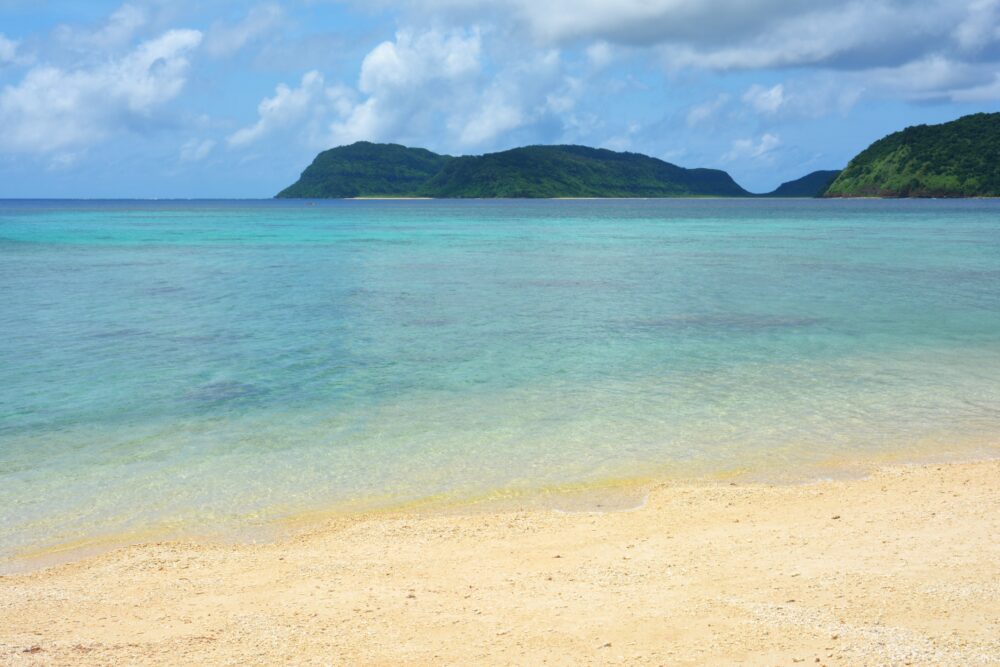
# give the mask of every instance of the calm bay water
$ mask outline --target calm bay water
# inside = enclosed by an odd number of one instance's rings
[[[682,200],[676,201],[592,201],[98,202],[0,202],[0,557],[88,538],[170,530],[216,532],[318,508],[379,506],[435,496],[459,499],[645,474],[684,476],[741,472],[790,480],[851,461],[996,454],[1000,441],[1000,201],[766,201]]]

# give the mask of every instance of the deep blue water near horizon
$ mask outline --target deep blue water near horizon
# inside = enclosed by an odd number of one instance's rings
[[[721,200],[471,201],[0,201],[0,560],[24,551],[94,538],[156,531],[226,531],[321,507],[377,507],[434,496],[461,499],[648,474],[689,476],[738,472],[791,479],[846,462],[997,453],[1000,437],[1000,201]]]

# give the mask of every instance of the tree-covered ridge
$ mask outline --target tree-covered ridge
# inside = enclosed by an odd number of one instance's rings
[[[760,196],[769,197],[820,197],[840,173],[840,170],[819,170],[795,180],[783,183],[773,191]]]
[[[428,196],[453,198],[462,197],[505,198],[726,196],[746,196],[746,192],[723,171],[704,169],[687,169],[644,155],[578,146],[530,146],[497,153],[453,159],[427,183],[423,191]]]
[[[452,158],[419,148],[410,148],[396,144],[378,144],[366,142],[356,143],[320,152],[298,181],[278,194],[277,198],[331,198],[412,196]]]
[[[578,146],[531,146],[485,155],[454,158],[400,145],[360,142],[321,152],[297,182],[277,195],[282,198],[398,197],[483,198],[738,196],[749,195],[725,171],[707,169],[687,169],[644,155]]]
[[[877,141],[853,159],[824,194],[829,197],[878,196],[887,197],[945,197],[1000,196],[1000,113],[978,113],[939,125],[918,125],[889,135]]]

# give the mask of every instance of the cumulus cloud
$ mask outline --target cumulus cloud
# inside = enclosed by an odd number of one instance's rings
[[[265,137],[289,128],[296,128],[303,142],[311,147],[320,147],[328,142],[328,125],[331,118],[345,118],[357,112],[356,100],[358,96],[354,90],[342,85],[327,85],[320,71],[312,70],[304,74],[298,86],[290,87],[285,84],[277,85],[274,96],[262,99],[257,108],[258,120],[252,125],[239,129],[226,139],[229,146],[235,148],[245,147]]]
[[[728,162],[742,159],[765,160],[770,159],[774,150],[781,144],[781,140],[777,135],[770,133],[765,133],[759,139],[755,140],[751,138],[738,139],[733,142],[731,150],[722,157],[723,161]]]
[[[143,118],[178,95],[185,84],[190,62],[188,57],[200,43],[202,35],[197,30],[169,30],[157,38],[143,42],[124,55],[87,66],[67,68],[45,64],[32,67],[18,83],[5,87],[0,93],[0,148],[12,152],[47,153],[82,148],[98,141],[134,120]]]
[[[761,98],[746,103],[758,114],[779,117],[817,117],[834,110],[842,113],[853,106],[862,92],[916,101],[983,101],[1000,99],[991,77],[1000,69],[1000,0],[622,0],[614,3],[598,0],[408,0],[391,6],[404,8],[404,19],[414,25],[488,25],[524,49],[580,49],[584,61],[597,72],[619,54],[654,56],[671,75],[693,70],[742,71],[787,69],[802,73],[829,73],[825,86],[842,85],[842,93],[797,91],[794,97],[786,84],[783,102]],[[692,111],[691,122],[698,125],[700,111]],[[922,83],[918,71],[930,67]],[[893,75],[902,81],[885,84]],[[759,105],[776,104],[775,111]]]
[[[725,93],[721,93],[714,98],[694,106],[689,109],[686,115],[686,123],[688,127],[695,127],[706,123],[715,117],[730,101],[730,96]]]
[[[975,103],[1000,100],[1000,74],[995,74],[991,80],[982,84],[961,90],[953,91],[950,95],[951,99],[956,102]]]
[[[740,97],[735,100],[727,93],[721,93],[714,98],[690,107],[686,114],[686,123],[689,128],[704,126],[716,126],[718,118],[725,118],[729,125],[744,122],[751,117],[768,127],[784,121],[817,118],[837,113],[845,115],[857,104],[865,89],[865,77],[857,76],[829,75],[807,76],[800,79],[768,86],[755,84],[746,89]]]
[[[109,16],[107,21],[100,28],[90,29],[65,25],[58,26],[54,32],[54,37],[61,45],[87,54],[105,52],[121,48],[127,45],[133,40],[140,29],[147,25],[149,17],[145,9],[132,4],[124,4]]]
[[[944,26],[954,25],[960,17],[955,5],[934,3],[906,9],[900,3],[882,2],[860,3],[852,2],[830,7],[816,6],[809,11],[778,18],[758,32],[734,35],[732,40],[722,43],[695,41],[673,41],[664,43],[660,51],[666,65],[673,69],[694,68],[726,70],[777,68],[809,66],[843,70],[857,70],[871,67],[896,65],[919,57],[930,49],[940,48],[950,39]]]
[[[14,62],[17,54],[18,43],[9,39],[0,32],[0,66]]]
[[[334,144],[406,134],[405,125],[415,128],[427,123],[432,114],[445,112],[456,102],[456,98],[467,94],[469,86],[475,82],[481,70],[482,36],[477,30],[444,32],[433,30],[417,33],[405,29],[397,33],[395,40],[382,42],[366,55],[361,66],[357,89],[366,97],[329,126],[329,141]]]
[[[598,0],[405,0],[391,6],[404,8],[404,17],[412,26],[485,24],[522,50],[550,49],[578,50],[583,61],[597,74],[615,58],[652,55],[671,76],[693,70],[712,71],[795,70],[796,76],[823,73],[825,89],[814,94],[786,79],[783,92],[772,87],[756,91],[743,105],[759,116],[772,118],[817,117],[833,112],[846,113],[863,94],[915,101],[983,101],[1000,99],[992,75],[1000,69],[1000,0],[622,0],[614,3]],[[721,112],[728,103],[713,107],[690,108],[687,126],[695,127]],[[928,68],[922,82],[919,71]]]
[[[478,30],[445,32],[431,31],[419,33],[403,30],[392,40],[380,43],[367,54],[361,65],[356,89],[341,85],[327,86],[321,72],[309,71],[296,89],[280,84],[274,96],[263,100],[258,107],[258,120],[254,125],[241,129],[228,138],[229,145],[240,148],[282,128],[298,125],[300,140],[312,147],[349,143],[362,139],[374,140],[398,136],[401,126],[414,126],[430,113],[450,105],[449,96],[458,83],[472,80],[479,71],[481,42]]]
[[[888,68],[875,68],[861,77],[868,81],[870,86],[882,94],[910,100],[923,101],[945,100],[960,101],[969,99],[968,94],[972,91],[987,91],[996,74],[996,68],[990,65],[963,62],[939,55],[934,55],[896,67]],[[995,96],[991,99],[1000,99]]]
[[[783,84],[778,84],[770,88],[766,88],[759,85],[753,85],[745,92],[742,98],[744,103],[758,113],[768,115],[773,115],[777,113],[786,102],[784,88]]]
[[[263,99],[258,106],[258,119],[255,124],[241,129],[230,135],[227,140],[230,146],[238,147],[252,143],[275,130],[289,125],[299,120],[309,112],[316,101],[322,98],[325,89],[322,75],[317,71],[310,71],[303,76],[300,85],[294,89],[282,83],[277,86],[274,96]]]
[[[244,147],[284,128],[297,134],[299,141],[315,149],[361,140],[394,141],[427,145],[428,141],[440,149],[470,149],[490,145],[510,132],[547,123],[550,128],[560,124],[569,135],[592,121],[573,112],[586,87],[581,79],[566,72],[558,49],[534,50],[493,63],[484,50],[484,32],[475,27],[468,29],[400,30],[394,37],[373,47],[362,61],[355,87],[328,86],[318,71],[308,73],[297,88],[281,84],[274,95],[260,102],[256,122],[230,135],[228,142],[233,148]]]
[[[990,45],[1000,41],[1000,0],[973,0],[969,4],[966,16],[959,23],[954,29],[953,35],[961,51],[968,52],[978,52]]]
[[[205,49],[211,56],[220,57],[232,55],[253,41],[273,31],[284,17],[284,12],[280,6],[272,4],[253,6],[244,19],[234,24],[215,23],[207,34],[205,41]]]
[[[435,30],[419,33],[408,30],[398,32],[394,41],[384,41],[367,54],[362,62],[359,83],[359,87],[362,92],[372,95],[393,91],[412,89],[431,79],[453,79],[477,72],[480,66],[481,38],[479,31],[474,29],[464,34],[460,32],[445,33]]]
[[[307,72],[298,88],[279,85],[274,96],[263,100],[258,107],[258,122],[229,136],[229,144],[235,147],[247,145],[281,128],[300,124],[308,117],[310,130],[302,137],[307,143],[333,145],[362,140],[396,139],[419,127],[433,127],[436,116],[463,143],[481,142],[523,122],[523,112],[516,102],[515,86],[501,76],[489,83],[482,81],[482,36],[477,29],[460,31],[400,31],[395,38],[376,45],[362,60],[356,90],[340,86],[327,86],[318,71]],[[322,130],[317,129],[318,118],[327,119]]]
[[[634,139],[643,129],[639,123],[630,122],[623,133],[609,138],[601,143],[601,147],[617,151],[626,151],[633,148]]]
[[[734,34],[751,34],[758,31],[779,13],[793,14],[807,10],[817,4],[814,0],[623,0],[613,3],[602,0],[551,0],[547,2],[528,0],[413,0],[409,5],[424,13],[431,11],[440,16],[449,14],[462,21],[472,17],[512,20],[540,41],[551,43],[564,43],[576,40],[602,40],[613,43],[646,46],[672,40],[704,40],[721,42],[731,39]],[[820,4],[837,4],[828,1]]]
[[[563,74],[560,53],[554,50],[548,50],[509,64],[483,85],[481,91],[473,89],[465,96],[465,104],[451,111],[449,125],[457,131],[457,145],[473,148],[491,142],[505,133],[538,121],[542,118],[571,115],[581,91],[582,84],[577,78]]]
[[[518,127],[525,123],[525,115],[524,110],[514,103],[500,89],[492,89],[484,96],[483,103],[461,123],[458,140],[465,145],[477,145],[493,139],[504,132]]]
[[[615,52],[613,47],[605,41],[599,41],[589,45],[585,52],[590,63],[594,67],[598,69],[604,68],[614,60],[615,56]]]
[[[528,0],[409,0],[414,19],[431,14],[461,22],[469,19],[508,24],[545,45],[588,43],[657,48],[667,68],[730,70],[812,66],[852,71],[876,67],[894,67],[938,53],[965,59],[995,60],[1000,34],[1000,0],[621,0],[612,4],[601,0],[553,0],[544,3]]]

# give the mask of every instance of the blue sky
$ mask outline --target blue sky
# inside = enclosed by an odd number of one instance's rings
[[[840,167],[873,140],[910,124],[943,122],[971,112],[1000,110],[1000,0],[548,0],[464,0],[243,2],[178,0],[136,0],[132,2],[0,0],[0,197],[268,197],[295,179],[319,150],[361,139],[398,142],[453,154],[476,154],[532,143],[577,143],[645,153],[682,165],[724,168],[750,190],[762,191],[816,169]]]

